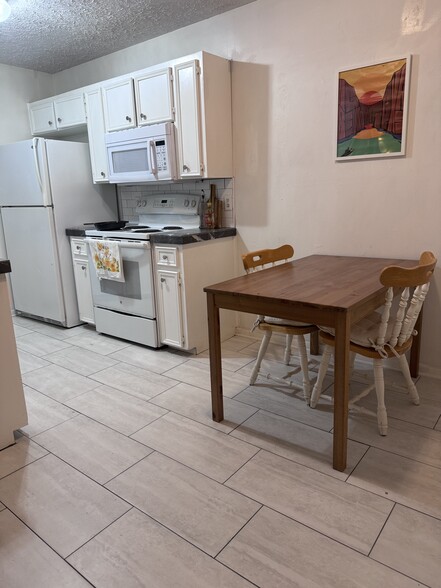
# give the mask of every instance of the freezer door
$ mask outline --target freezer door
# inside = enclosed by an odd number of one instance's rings
[[[34,139],[0,146],[0,206],[40,206],[51,205],[50,184],[48,180],[45,139],[35,138]]]
[[[34,208],[3,208],[2,213],[3,224],[7,255],[11,262],[12,271],[10,275],[14,304],[17,311],[52,320],[64,325],[66,321],[62,286],[59,268],[58,254],[55,237],[53,213],[52,208],[36,207]]]

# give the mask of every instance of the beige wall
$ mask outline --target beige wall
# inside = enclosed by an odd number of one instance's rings
[[[423,249],[431,249],[441,256],[441,75],[441,6],[438,0],[372,0],[368,3],[351,0],[259,0],[239,9],[55,75],[55,92],[61,92],[202,49],[233,59],[233,122],[235,165],[235,195],[240,248],[251,249],[292,242],[298,256],[319,253],[416,258]],[[336,74],[339,68],[361,65],[402,56],[413,54],[410,96],[407,157],[402,158],[336,163],[333,158],[336,103]],[[441,276],[438,269],[425,309],[422,361],[424,370],[441,375],[441,314],[440,310]]]
[[[26,139],[31,137],[27,111],[27,103],[53,94],[53,76],[45,73],[0,64],[0,145]]]

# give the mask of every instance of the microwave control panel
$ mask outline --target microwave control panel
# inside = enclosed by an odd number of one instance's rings
[[[164,140],[159,140],[155,142],[157,166],[158,171],[166,171],[168,168],[166,145]]]

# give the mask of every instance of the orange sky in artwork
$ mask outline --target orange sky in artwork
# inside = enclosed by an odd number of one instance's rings
[[[349,84],[354,87],[357,97],[362,104],[371,105],[381,101],[384,95],[387,85],[390,81],[394,73],[401,69],[407,60],[402,59],[401,60],[393,61],[366,67],[345,71],[339,74],[340,79],[344,79]]]

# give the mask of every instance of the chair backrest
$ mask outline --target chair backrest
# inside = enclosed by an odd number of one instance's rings
[[[418,266],[407,268],[396,266],[388,266],[381,272],[380,279],[381,283],[389,288],[386,293],[386,300],[383,310],[375,346],[382,347],[387,344],[391,347],[403,345],[411,336],[429,288],[430,282],[437,260],[432,252],[426,251],[421,254]],[[391,311],[392,303],[398,287],[402,292],[395,312]]]
[[[242,255],[243,266],[247,274],[262,268],[267,265],[271,265],[273,266],[282,261],[288,261],[294,254],[294,248],[290,245],[286,244],[274,249],[264,249],[255,251]]]

